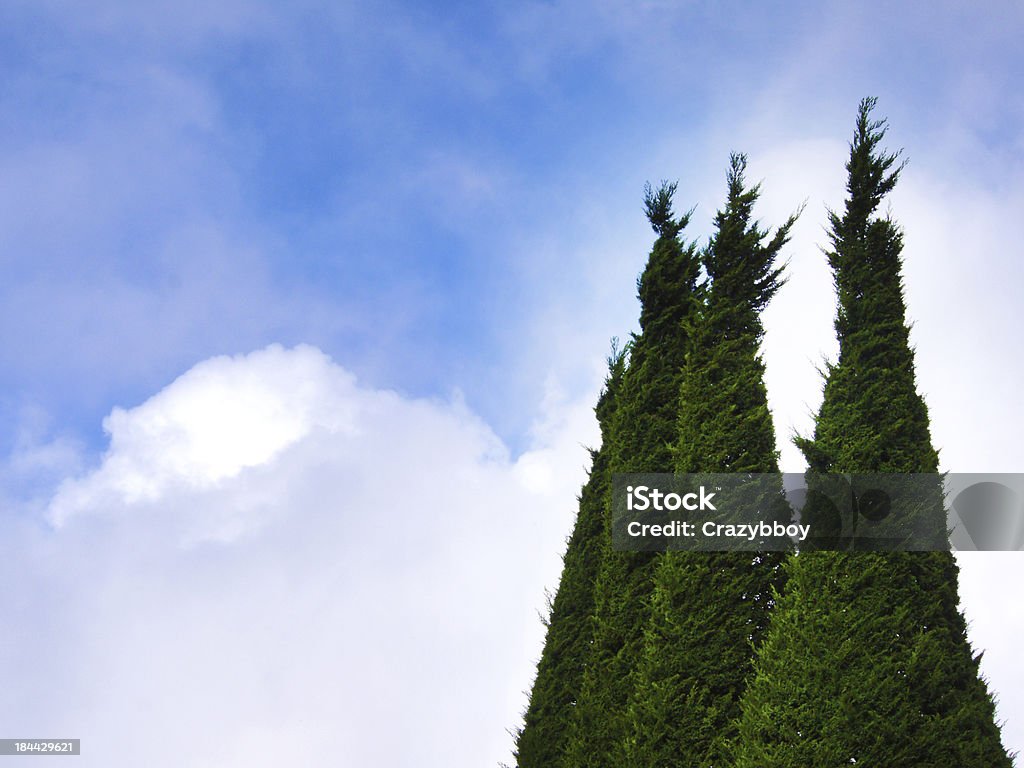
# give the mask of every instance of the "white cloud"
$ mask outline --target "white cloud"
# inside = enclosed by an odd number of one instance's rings
[[[969,636],[976,653],[982,650],[981,671],[996,699],[998,719],[1003,723],[1003,744],[1013,751],[1020,751],[1024,745],[1024,705],[1020,692],[1024,690],[1024,667],[1020,663],[1019,639],[1024,633],[1024,605],[1017,595],[1021,569],[1021,552],[962,552],[957,555],[960,572],[960,592],[962,607],[969,626]]]
[[[0,716],[10,734],[81,737],[83,765],[248,766],[337,762],[349,765],[493,765],[507,759],[511,742],[504,729],[516,726],[543,633],[537,614],[545,588],[557,585],[560,546],[569,529],[587,456],[581,445],[596,440],[590,403],[566,403],[552,384],[549,419],[537,426],[534,449],[514,460],[492,431],[459,402],[422,401],[364,387],[316,349],[271,347],[243,356],[206,359],[137,408],[116,410],[105,422],[111,446],[96,469],[61,486],[48,509],[58,528],[10,517],[3,522],[0,605],[15,633],[0,651],[0,673],[6,681]]]
[[[503,728],[516,726],[543,635],[536,617],[543,589],[557,584],[558,551],[569,526],[586,459],[582,446],[596,441],[591,394],[570,402],[555,379],[549,380],[531,450],[513,460],[500,440],[456,398],[447,403],[411,399],[365,387],[316,349],[270,347],[247,355],[206,359],[137,408],[116,410],[106,421],[111,446],[97,469],[61,485],[49,507],[56,530],[19,517],[3,520],[0,581],[13,587],[0,595],[0,607],[16,631],[0,651],[0,669],[10,694],[0,701],[0,718],[12,732],[82,737],[84,765],[250,766],[321,762],[327,754],[354,765],[488,765],[507,758],[510,741]],[[1021,618],[998,607],[996,596],[1017,564],[988,554],[963,559],[962,593],[976,648],[987,650],[983,667],[998,695],[1008,744],[1019,744],[1014,649]]]
[[[76,513],[93,511],[105,504],[125,506],[162,500],[170,491],[207,491],[239,475],[243,470],[265,465],[316,428],[351,436],[354,418],[352,396],[356,389],[354,379],[311,348],[300,348],[290,353],[275,345],[246,357],[216,357],[199,364],[151,399],[130,411],[116,407],[104,422],[104,429],[110,436],[110,447],[99,469],[84,478],[64,481],[50,507],[51,520],[59,526]]]
[[[770,407],[773,411],[781,465],[785,471],[802,471],[806,462],[791,441],[793,434],[809,435],[813,433],[813,415],[820,403],[823,383],[820,371],[826,355],[834,359],[837,348],[834,332],[835,298],[830,270],[820,247],[825,241],[826,207],[841,208],[845,180],[843,166],[847,149],[841,141],[807,139],[775,146],[751,156],[748,178],[751,183],[763,180],[762,195],[754,215],[773,231],[806,201],[806,207],[793,229],[791,238],[780,257],[790,261],[786,273],[787,283],[764,312],[766,334],[763,346]]]

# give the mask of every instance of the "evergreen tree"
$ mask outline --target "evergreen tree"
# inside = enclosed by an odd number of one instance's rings
[[[630,713],[632,731],[627,747],[628,765],[655,768],[723,765],[726,746],[739,712],[739,698],[751,666],[752,649],[766,625],[773,587],[779,587],[781,553],[721,552],[672,552],[661,557],[655,572],[651,610]],[[759,347],[764,333],[759,314],[781,285],[783,268],[774,264],[796,218],[792,216],[771,238],[751,217],[760,186],[745,187],[745,155],[731,156],[726,206],[715,217],[715,233],[702,256],[709,281],[706,305],[694,323],[692,346],[680,385],[676,467],[682,473],[724,472],[775,473],[778,469],[774,429],[768,407]],[[781,501],[781,477],[775,498]]]
[[[641,333],[632,340],[627,371],[624,378],[621,405],[616,415],[614,459],[615,472],[671,472],[674,464],[673,447],[676,442],[678,397],[682,371],[689,345],[688,329],[699,308],[701,297],[698,286],[700,259],[696,246],[681,241],[681,232],[689,223],[690,213],[675,219],[671,205],[677,185],[663,182],[657,190],[645,188],[645,211],[657,237],[644,270],[636,283],[641,309],[639,321]]]
[[[595,409],[601,432],[601,446],[591,451],[592,467],[579,499],[579,509],[573,532],[568,542],[559,588],[550,606],[546,638],[523,725],[517,737],[516,757],[519,768],[553,768],[560,765],[567,743],[570,722],[582,683],[584,659],[590,644],[593,626],[594,592],[604,548],[605,524],[605,500],[610,488],[611,427],[625,367],[624,353],[613,346],[606,382]]]
[[[690,214],[676,218],[671,203],[677,185],[664,183],[656,190],[646,188],[645,211],[658,237],[637,286],[641,305],[640,334],[633,339],[612,433],[613,440],[612,471],[625,473],[673,471],[672,449],[677,431],[677,406],[681,374],[689,344],[687,329],[699,302],[698,281],[700,265],[697,249],[680,238]],[[566,765],[575,768],[622,765],[629,726],[627,711],[634,671],[639,661],[656,557],[649,553],[618,552],[611,548],[610,520],[606,511],[605,551],[597,586],[593,642],[575,715]]]
[[[994,720],[994,708],[968,642],[965,623],[958,609],[956,563],[948,552],[857,553],[805,551],[787,562],[787,589],[778,602],[755,665],[755,676],[744,695],[736,752],[736,768],[763,768],[860,764],[890,768],[1011,766]],[[823,403],[817,416],[813,439],[798,440],[812,472],[885,473],[935,473],[939,462],[931,442],[926,406],[917,391],[900,274],[901,234],[892,220],[875,215],[880,203],[895,186],[902,168],[896,155],[880,151],[885,122],[871,120],[874,98],[860,103],[848,167],[847,200],[842,215],[830,212],[830,260],[838,297],[836,328],[840,346],[838,362],[827,368]],[[932,525],[944,526],[944,519],[934,505]]]
[[[768,233],[751,217],[761,186],[745,187],[746,155],[732,154],[727,179],[727,203],[715,216],[715,232],[702,256],[709,282],[706,304],[695,323],[694,341],[680,385],[674,469],[679,472],[776,472],[778,468],[774,431],[764,381],[764,365],[759,350],[764,333],[760,314],[781,286],[784,267],[775,265],[778,254],[788,239],[796,214],[783,224],[767,243]]]

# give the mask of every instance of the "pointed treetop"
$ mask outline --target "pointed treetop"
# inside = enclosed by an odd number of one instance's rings
[[[848,195],[842,215],[834,211],[828,211],[830,226],[828,235],[831,247],[826,254],[833,272],[838,295],[836,327],[841,342],[855,332],[879,325],[883,316],[900,325],[905,324],[905,305],[902,293],[901,260],[902,234],[895,222],[876,213],[881,202],[895,187],[905,164],[899,160],[902,150],[892,153],[885,151],[880,145],[886,133],[886,121],[870,119],[878,99],[870,97],[861,100],[857,112],[854,134],[846,167]]]
[[[882,198],[894,188],[906,161],[896,164],[902,150],[892,153],[879,152],[878,148],[887,130],[886,120],[871,120],[871,113],[877,102],[877,97],[866,97],[859,104],[853,140],[850,145],[851,153],[846,166],[848,173],[847,189],[849,196],[846,202],[847,216],[862,224],[875,212]]]
[[[645,184],[644,203],[646,215],[658,236],[653,246],[646,265],[637,282],[637,291],[641,306],[640,325],[646,345],[668,344],[674,349],[681,349],[685,342],[685,335],[677,325],[689,313],[695,300],[694,294],[700,270],[698,254],[694,244],[684,242],[680,234],[690,221],[692,210],[678,217],[673,214],[672,203],[677,184],[663,181],[655,191],[649,184]]]
[[[870,119],[876,100],[870,97],[860,101],[846,169],[848,197],[842,215],[829,211],[831,248],[825,251],[831,268],[837,296],[835,328],[839,346],[838,362],[827,367],[823,402],[816,418],[814,439],[795,438],[813,471],[874,472],[935,472],[939,461],[931,442],[926,405],[917,390],[901,272],[902,233],[893,219],[875,213],[881,201],[894,187],[903,168],[898,153],[889,153],[879,146],[885,134],[885,121]]]
[[[777,229],[774,235],[766,242],[769,232],[752,219],[753,208],[760,195],[760,183],[747,187],[745,177],[747,158],[744,153],[731,153],[727,176],[728,192],[726,206],[715,215],[715,232],[705,252],[705,265],[713,287],[717,283],[734,301],[743,298],[755,312],[763,309],[785,281],[782,276],[786,264],[774,267],[777,255],[789,239],[791,230],[800,214],[802,207]]]
[[[644,187],[644,206],[645,212],[655,232],[661,237],[675,237],[688,224],[691,212],[686,213],[678,219],[674,218],[672,207],[672,200],[677,187],[677,182],[670,183],[663,180],[655,191],[648,181]]]

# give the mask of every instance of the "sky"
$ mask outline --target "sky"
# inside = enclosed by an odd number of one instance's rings
[[[1024,472],[1020,297],[1024,266],[1015,224],[1024,205],[1023,8],[995,0],[981,12],[953,2],[760,4],[683,2],[376,3],[8,0],[0,8],[0,480],[1,737],[82,738],[81,765],[222,767],[297,764],[472,766],[506,763],[543,639],[545,591],[553,590],[596,428],[592,413],[611,341],[636,331],[635,283],[654,237],[641,212],[644,182],[678,181],[677,210],[695,209],[685,236],[704,243],[724,194],[729,151],[747,152],[750,179],[764,181],[756,215],[773,227],[806,202],[787,250],[789,281],[765,313],[767,382],[784,469],[803,468],[789,437],[808,431],[821,395],[820,366],[834,352],[832,280],[821,252],[827,208],[842,205],[845,156],[858,100],[872,94],[890,125],[886,143],[909,160],[888,210],[904,230],[906,297],[919,379],[944,471]],[[1015,654],[1024,612],[1007,587],[1024,577],[1024,558],[1015,553],[960,555],[962,604],[1011,749],[1024,750],[1024,671]]]

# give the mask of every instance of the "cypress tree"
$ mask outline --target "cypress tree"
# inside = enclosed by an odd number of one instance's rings
[[[735,768],[762,768],[861,764],[891,768],[955,766],[963,768],[1007,768],[1012,765],[1001,744],[992,703],[967,640],[965,622],[958,608],[956,563],[948,552],[846,552],[804,551],[789,560],[787,587],[775,610],[755,665],[755,675],[743,698]],[[875,215],[880,203],[895,186],[902,168],[897,154],[880,151],[886,123],[870,119],[874,98],[860,103],[847,169],[847,197],[843,214],[830,212],[830,248],[827,252],[838,297],[836,328],[840,346],[838,362],[827,367],[824,395],[812,439],[797,439],[810,467],[809,485],[818,472],[877,473],[936,473],[939,459],[931,441],[926,407],[916,388],[900,271],[901,233],[891,218]],[[935,506],[933,524],[945,525]]]
[[[745,187],[746,155],[732,154],[727,179],[727,203],[715,216],[715,232],[702,256],[709,281],[706,304],[695,323],[694,342],[680,386],[674,466],[677,472],[774,472],[778,471],[775,437],[763,376],[765,368],[759,350],[764,333],[760,314],[783,283],[784,266],[775,266],[778,254],[788,240],[796,215],[784,223],[767,243],[768,232],[752,219],[753,208],[760,194],[760,185]]]
[[[701,264],[696,247],[681,240],[681,233],[689,220],[689,213],[676,218],[671,203],[677,185],[664,183],[656,190],[646,188],[645,211],[657,237],[637,287],[641,305],[640,334],[633,338],[613,427],[612,472],[672,472],[677,423],[677,404],[682,371],[689,344],[687,328],[699,302],[698,281]],[[587,661],[582,691],[575,713],[566,764],[574,768],[622,765],[629,724],[627,710],[635,670],[640,658],[655,556],[649,553],[618,552],[611,548],[609,504],[606,500],[606,533],[603,540],[606,549],[597,586],[593,642]]]
[[[651,609],[630,713],[632,732],[626,749],[631,767],[722,766],[739,708],[739,699],[751,664],[752,650],[766,625],[773,587],[779,587],[780,553],[721,552],[672,552],[661,557],[655,573]],[[765,368],[758,349],[764,333],[759,314],[781,285],[783,268],[775,263],[797,216],[790,217],[771,237],[751,218],[760,185],[745,186],[746,156],[734,153],[729,167],[727,203],[715,217],[715,232],[702,255],[709,282],[706,305],[694,323],[693,342],[681,380],[675,464],[679,473],[722,472],[771,473],[779,471],[775,437],[763,378]]]
[[[550,606],[545,643],[522,727],[517,736],[516,756],[518,768],[549,768],[560,765],[567,744],[569,723],[579,694],[583,676],[583,662],[591,641],[595,586],[604,549],[605,523],[605,499],[610,487],[611,427],[625,367],[624,354],[613,345],[606,382],[595,409],[601,432],[601,446],[596,450],[591,449],[592,465],[588,479],[582,489],[575,526],[567,545],[559,588]]]

